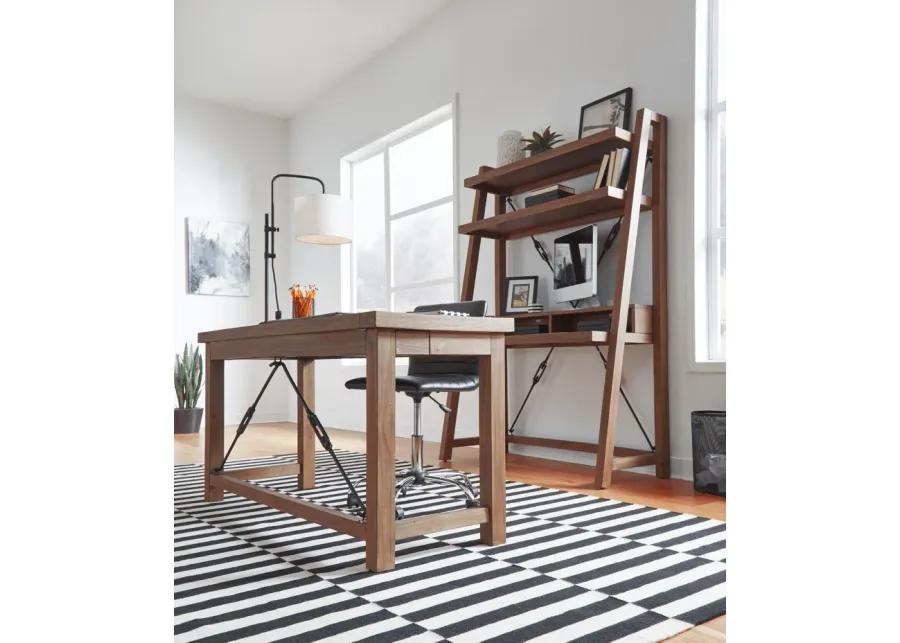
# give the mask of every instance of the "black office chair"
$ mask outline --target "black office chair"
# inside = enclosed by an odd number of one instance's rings
[[[461,490],[465,498],[466,507],[479,507],[478,497],[467,476],[457,472],[427,472],[423,465],[423,436],[421,430],[421,403],[424,398],[432,399],[446,414],[451,409],[432,397],[433,393],[470,391],[478,388],[479,382],[477,357],[410,357],[407,375],[395,377],[396,391],[401,392],[412,398],[414,407],[414,420],[411,438],[411,468],[398,474],[397,495],[403,497],[411,486],[421,486],[430,482],[453,486]],[[464,302],[417,306],[412,312],[427,312],[441,310],[464,313],[474,317],[484,317],[486,309],[485,301]],[[354,390],[366,390],[366,377],[350,379],[345,384],[346,388]],[[403,510],[397,506],[397,518],[403,518]],[[353,505],[350,498],[348,504]]]

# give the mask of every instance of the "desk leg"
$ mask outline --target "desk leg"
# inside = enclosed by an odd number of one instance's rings
[[[315,485],[315,436],[302,403],[297,399],[297,453],[300,466],[300,472],[298,476],[298,488],[303,489],[312,489]],[[297,370],[297,385],[311,409],[315,410],[315,361],[298,359]]]
[[[372,329],[367,331],[366,340],[366,500],[366,566],[371,571],[386,571],[394,568],[395,558],[395,370],[396,336],[394,331]]]
[[[480,500],[482,505],[489,508],[489,521],[480,526],[480,540],[482,544],[497,545],[505,543],[506,537],[505,508],[506,447],[505,440],[505,341],[503,335],[491,336],[491,355],[479,358],[479,454]]]
[[[207,350],[206,358],[205,413],[204,448],[204,500],[208,502],[222,501],[224,494],[223,490],[210,486],[210,474],[213,469],[221,464],[224,454],[224,360],[211,360]]]

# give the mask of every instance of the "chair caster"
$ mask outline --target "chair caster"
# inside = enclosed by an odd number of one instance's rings
[[[467,508],[473,508],[480,507],[480,502],[476,499],[471,499],[467,497],[466,496],[466,501],[465,503]]]
[[[404,510],[400,507],[396,507],[395,510],[395,516],[397,520],[400,520],[404,518],[405,514]]]
[[[357,497],[352,494],[348,494],[346,502],[346,507],[353,509],[361,508],[362,504],[357,500]]]

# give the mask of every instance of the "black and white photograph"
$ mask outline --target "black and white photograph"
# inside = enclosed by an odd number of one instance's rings
[[[250,297],[250,257],[249,224],[213,221],[197,218],[187,218],[187,289],[189,294]]]
[[[506,313],[511,314],[528,312],[537,303],[537,290],[538,276],[518,276],[506,278]]]
[[[632,88],[628,87],[582,106],[579,127],[579,139],[611,127],[626,129],[630,128],[630,122],[632,99]]]
[[[556,288],[561,288],[586,282],[592,278],[593,262],[593,244],[590,238],[581,230],[565,238],[561,238],[556,241],[554,248],[554,279]]]

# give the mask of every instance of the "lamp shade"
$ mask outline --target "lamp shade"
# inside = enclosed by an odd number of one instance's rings
[[[353,204],[351,200],[337,195],[327,194],[311,194],[295,198],[294,212],[295,222],[295,236],[298,241],[317,244],[343,244],[352,242],[353,222]]]

